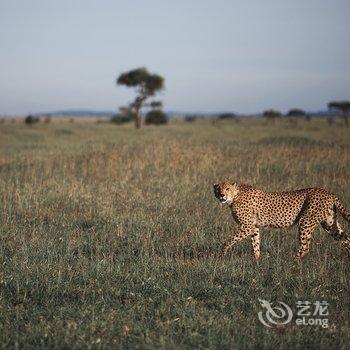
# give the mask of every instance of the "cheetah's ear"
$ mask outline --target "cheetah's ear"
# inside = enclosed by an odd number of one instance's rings
[[[213,188],[216,189],[220,186],[218,185],[220,184],[216,183],[214,185],[213,183]]]
[[[239,185],[235,182],[234,182],[230,184],[235,188]]]

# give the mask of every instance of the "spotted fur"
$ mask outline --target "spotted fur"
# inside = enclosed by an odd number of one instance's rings
[[[346,249],[350,258],[350,237],[345,234],[337,219],[337,212],[339,212],[346,220],[350,222],[350,212],[346,210],[337,197],[333,194],[324,189],[316,188],[310,188],[284,192],[266,192],[248,185],[224,182],[214,185],[214,192],[216,197],[223,203],[230,206],[233,218],[239,224],[239,231],[232,236],[225,244],[223,248],[224,255],[238,242],[247,237],[251,237],[253,247],[254,255],[257,260],[260,256],[260,234],[259,229],[263,227],[273,227],[278,228],[289,227],[295,224],[299,225],[299,237],[300,247],[297,257],[304,257],[309,251],[310,243],[312,234],[319,224],[336,240],[339,240]]]

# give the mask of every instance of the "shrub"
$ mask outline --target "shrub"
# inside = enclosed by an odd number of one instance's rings
[[[127,123],[132,121],[133,119],[131,114],[115,114],[115,115],[111,117],[110,121],[113,123],[120,125],[121,124]]]
[[[161,124],[166,124],[168,121],[167,115],[162,111],[160,110],[150,110],[146,115],[145,120],[145,124],[149,125],[150,124],[160,125]]]
[[[266,118],[267,121],[272,121],[270,122],[274,123],[276,119],[281,117],[282,115],[282,113],[278,111],[271,109],[263,112],[262,116]]]
[[[32,115],[27,115],[29,116],[26,116],[25,120],[24,120],[26,124],[31,125],[29,124],[34,124],[38,122],[39,122],[39,118]]]
[[[267,110],[263,112],[263,116],[269,119],[272,119],[277,118],[282,116],[282,113],[278,111],[271,109],[269,110]]]
[[[306,116],[306,115],[305,111],[304,111],[300,109],[294,108],[296,109],[292,109],[288,111],[287,116],[293,117],[294,116],[298,117],[301,116]]]
[[[233,113],[221,113],[223,114],[219,114],[217,118],[220,120],[234,120],[238,117]]]
[[[185,116],[185,121],[188,122],[195,122],[197,120],[197,116],[193,115],[189,115]]]
[[[303,117],[306,121],[310,121],[311,119],[311,115],[307,113],[303,110],[301,109],[295,108],[290,110],[289,110],[287,114],[285,115],[288,117],[292,117],[299,118]]]

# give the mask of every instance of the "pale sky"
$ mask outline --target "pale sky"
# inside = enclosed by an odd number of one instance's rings
[[[143,66],[165,77],[166,90],[158,97],[163,99],[166,110],[194,112],[234,111],[244,113],[258,112],[268,108],[274,108],[285,111],[293,107],[315,110],[324,109],[329,101],[335,99],[350,99],[350,0],[214,0],[179,0],[175,1],[155,0],[110,0],[59,0],[0,0],[0,114],[22,114],[67,109],[115,110],[133,99],[134,92],[115,85],[115,78],[123,71]]]

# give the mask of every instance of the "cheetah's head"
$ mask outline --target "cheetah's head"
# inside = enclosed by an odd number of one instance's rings
[[[226,204],[231,205],[238,191],[237,186],[236,184],[232,184],[227,182],[220,182],[222,183],[214,184],[214,193],[215,195],[219,200],[222,204]]]

